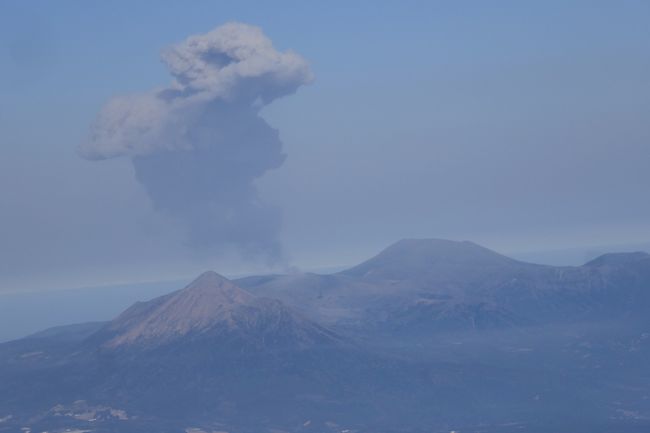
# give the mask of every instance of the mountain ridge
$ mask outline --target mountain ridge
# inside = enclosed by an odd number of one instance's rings
[[[335,344],[341,339],[332,333],[291,310],[278,300],[255,296],[214,271],[206,271],[184,288],[144,303],[137,303],[104,327],[102,347],[112,349],[134,346],[151,347],[167,344],[180,339],[218,340],[225,338],[246,340],[253,345],[263,345],[264,341],[259,341],[258,334],[263,335],[265,342],[273,341],[284,344],[302,346],[313,344]]]
[[[645,254],[605,256],[582,266],[559,266],[542,265],[515,260],[469,241],[453,241],[437,239],[404,239],[391,245],[361,264],[332,275],[306,274],[243,279],[241,285],[254,293],[278,298],[334,326],[340,325],[347,327],[362,323],[392,328],[398,324],[400,329],[411,326],[431,332],[455,326],[463,328],[506,326],[516,326],[560,320],[580,320],[607,310],[620,314],[630,306],[623,301],[628,296],[612,290],[617,281],[645,281]],[[635,286],[626,283],[625,292],[633,293]],[[596,266],[600,262],[607,262],[609,266]]]
[[[0,407],[13,417],[0,423],[0,433],[12,432],[28,425],[34,431],[92,430],[96,433],[218,431],[315,433],[468,431],[541,433],[550,428],[539,420],[554,420],[553,432],[569,426],[579,433],[608,432],[637,433],[650,425],[650,407],[644,397],[650,384],[646,363],[649,356],[650,260],[643,254],[604,256],[597,262],[576,267],[558,267],[521,263],[469,242],[404,240],[366,261],[362,271],[324,275],[298,274],[252,277],[231,281],[210,270],[179,290],[132,306],[109,323],[57,329],[0,346]],[[608,367],[608,377],[602,380],[603,366]],[[622,418],[620,408],[634,415]],[[85,338],[98,325],[101,329]]]
[[[432,238],[428,239],[420,239],[406,238],[392,244],[373,257],[353,267],[340,272],[339,274],[366,277],[372,277],[372,273],[382,269],[384,273],[392,271],[400,276],[415,271],[421,271],[424,266],[457,264],[477,266],[513,264],[519,262],[475,243],[468,241],[456,241]],[[388,265],[389,269],[385,269]],[[389,274],[389,278],[393,276]]]

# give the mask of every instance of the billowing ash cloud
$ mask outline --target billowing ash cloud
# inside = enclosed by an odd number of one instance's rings
[[[281,222],[278,210],[260,201],[253,181],[269,170],[279,167],[285,159],[277,132],[259,116],[259,110],[277,98],[294,92],[312,79],[310,68],[303,58],[292,52],[278,52],[258,27],[238,23],[228,23],[204,35],[193,36],[163,52],[162,60],[174,78],[170,86],[145,93],[114,97],[104,106],[92,128],[91,138],[78,149],[81,156],[93,160],[125,156],[132,159],[138,181],[142,183],[156,208],[186,223],[190,242],[195,246],[209,248],[235,246],[247,253],[260,253],[272,258],[279,253],[278,234]]]

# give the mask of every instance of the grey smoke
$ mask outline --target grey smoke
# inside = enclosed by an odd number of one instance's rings
[[[277,258],[280,251],[278,236],[282,219],[278,210],[260,199],[253,181],[268,171],[281,166],[285,158],[278,134],[259,114],[260,109],[277,98],[293,93],[302,85],[311,81],[312,74],[306,60],[291,51],[278,52],[259,28],[239,23],[227,23],[206,34],[193,36],[163,52],[162,59],[174,79],[169,86],[144,93],[113,97],[102,109],[92,127],[90,139],[78,149],[81,156],[91,160],[124,157],[132,158],[137,180],[143,185],[157,210],[167,213],[186,225],[189,243],[199,248],[218,249],[234,246],[246,254],[260,254],[269,259]]]

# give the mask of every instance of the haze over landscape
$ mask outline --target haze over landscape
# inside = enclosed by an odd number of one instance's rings
[[[0,433],[515,433],[644,433],[650,430],[650,162],[650,4],[642,1],[456,2],[212,2],[49,2],[33,0],[0,4],[0,151]]]

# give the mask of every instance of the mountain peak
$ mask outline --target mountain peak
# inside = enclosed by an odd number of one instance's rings
[[[145,303],[137,303],[111,322],[109,327],[114,337],[106,344],[113,347],[138,341],[167,340],[192,333],[201,332],[219,323],[231,323],[234,312],[243,306],[250,305],[257,298],[214,271],[206,271],[181,290],[152,300]]]
[[[484,259],[492,259],[499,258],[499,260],[507,259],[506,257],[470,241],[460,241],[432,238],[419,239],[409,238],[397,241],[386,248],[377,256],[397,256],[408,254],[410,258],[415,256],[444,261],[449,262],[464,262],[469,260]]]
[[[195,312],[197,308],[205,309],[205,305],[201,305],[199,302],[206,302],[212,306],[247,303],[253,299],[255,296],[240,288],[223,276],[213,271],[206,271],[194,280],[178,293],[180,298],[192,299],[195,301],[185,306],[192,310],[186,312],[191,314]]]
[[[617,266],[640,262],[650,259],[650,254],[638,251],[640,252],[614,253],[606,253],[586,263],[585,266],[597,267],[604,266]]]
[[[296,347],[304,347],[316,344],[337,344],[339,338],[325,329],[292,311],[280,301],[258,297],[239,287],[226,278],[213,271],[209,271],[202,274],[183,289],[144,303],[137,303],[110,322],[103,332],[104,347],[113,348],[130,346],[145,347],[154,347],[181,340],[187,342],[208,339],[226,344],[237,343],[248,347],[277,346],[291,343]]]
[[[354,276],[379,276],[398,279],[422,273],[427,273],[437,268],[444,268],[460,266],[490,266],[517,263],[514,260],[469,241],[456,241],[440,239],[403,239],[386,248],[374,257],[354,267],[343,272],[343,274]]]
[[[219,282],[228,281],[228,279],[220,274],[212,270],[208,270],[201,274],[190,283],[190,285],[197,283],[215,283]]]

